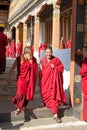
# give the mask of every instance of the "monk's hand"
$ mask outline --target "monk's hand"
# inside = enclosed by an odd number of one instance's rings
[[[51,64],[51,68],[54,68],[54,64]]]

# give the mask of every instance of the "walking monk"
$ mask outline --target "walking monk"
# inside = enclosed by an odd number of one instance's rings
[[[6,47],[8,43],[7,38],[7,36],[3,33],[4,31],[4,26],[1,22],[0,24],[0,73],[4,72],[6,68]]]
[[[14,40],[13,38],[10,44],[9,50],[10,52],[10,56],[11,58],[15,58],[16,56],[16,45]]]
[[[42,59],[40,63],[40,67],[42,72],[41,73],[41,91],[44,104],[44,106],[45,104],[48,109],[49,107],[53,115],[53,117],[56,121],[58,123],[62,122],[60,118],[58,116],[58,105],[61,105],[66,102],[66,98],[65,94],[63,90],[63,77],[62,72],[63,74],[64,67],[60,60],[56,57],[52,56],[52,49],[51,47],[47,47],[46,50],[46,57]]]
[[[82,86],[83,100],[83,120],[86,121],[87,121],[87,47],[84,47],[82,51],[83,58],[82,62],[82,66],[80,72],[80,73],[82,80]]]
[[[15,111],[15,115],[17,115],[24,110],[25,110],[29,100],[33,100],[35,88],[36,77],[37,75],[38,68],[36,59],[33,57],[31,48],[27,46],[27,47],[24,48],[24,54],[22,54],[19,58],[18,56],[14,63],[10,71],[8,81],[9,85],[11,82],[11,78],[15,68],[17,67],[18,72],[17,77],[17,92],[15,96],[13,97],[12,101],[17,108],[16,113]]]

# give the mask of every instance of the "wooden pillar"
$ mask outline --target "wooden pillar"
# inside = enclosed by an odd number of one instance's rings
[[[19,37],[19,28],[17,26],[16,31],[16,45],[18,43]]]
[[[39,17],[35,16],[34,29],[34,54],[37,59],[38,59],[38,52],[39,48],[38,50],[39,46],[39,36],[40,28],[40,24]]]
[[[68,39],[70,39],[71,29],[71,16],[68,16]]]
[[[66,42],[66,17],[64,17],[64,39]]]
[[[61,16],[60,25],[60,36],[63,36],[63,18]]]
[[[27,46],[27,24],[25,23],[23,23],[23,49],[24,51],[24,47]]]
[[[84,40],[84,45],[87,45],[87,0],[85,0],[85,27]]]
[[[84,19],[85,11],[84,5],[85,4],[81,5],[79,0],[73,0],[72,8],[73,6],[72,13],[72,41],[71,56],[70,74],[70,91],[71,103],[73,107],[73,114],[80,119],[82,119],[82,96],[81,81],[80,71],[82,62],[82,56],[78,55],[78,53],[76,53],[78,49],[82,49],[82,48],[84,44],[84,21],[85,17]]]
[[[76,15],[77,9],[76,11],[77,5],[77,0],[73,0],[72,8],[73,6],[72,11],[72,41],[73,45],[72,43],[71,53],[71,57],[70,70],[70,94],[71,104],[73,107],[74,90],[74,76],[75,62],[75,46],[76,32]]]
[[[53,49],[58,49],[59,48],[60,36],[60,5],[55,5],[54,3],[53,8],[54,8],[53,13],[53,31],[52,44]]]

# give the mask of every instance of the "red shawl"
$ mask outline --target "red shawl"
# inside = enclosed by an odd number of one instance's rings
[[[46,58],[43,58],[41,62],[42,64],[42,73],[41,88],[43,100],[50,98],[49,97],[50,95],[52,99],[58,100],[58,103],[63,104],[65,101],[66,103],[66,98],[65,94],[63,90],[63,78],[62,74],[64,69],[63,65],[59,59],[55,57],[53,57],[47,64],[46,61],[47,63]],[[54,64],[54,68],[51,68],[51,64]]]
[[[20,68],[18,75],[17,88],[18,86],[17,93],[18,94],[22,94],[26,95],[27,100],[32,100],[34,96],[35,86],[36,81],[37,69],[38,69],[36,60],[34,57],[33,60],[32,64],[28,61],[30,60],[26,60],[21,64],[20,65],[19,70]]]

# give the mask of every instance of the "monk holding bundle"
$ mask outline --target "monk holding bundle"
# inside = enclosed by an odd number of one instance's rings
[[[18,56],[14,63],[10,71],[9,76],[8,82],[10,85],[11,81],[11,78],[15,68],[17,67],[18,72],[17,79],[17,92],[15,96],[13,97],[12,101],[15,105],[17,108],[16,113],[15,111],[15,115],[17,115],[24,110],[25,110],[29,100],[33,100],[35,88],[35,85],[37,73],[38,68],[36,59],[33,57],[32,50],[31,48],[27,46],[27,47],[24,48],[24,54],[22,54],[19,58]]]
[[[56,57],[52,56],[52,49],[51,47],[47,47],[46,50],[46,57],[42,59],[40,64],[41,72],[41,91],[44,104],[48,109],[49,107],[53,115],[53,117],[56,121],[56,122],[60,123],[61,121],[61,120],[58,116],[58,105],[61,105],[66,102],[66,98],[63,88],[63,74],[62,76],[64,68],[64,67],[60,60]]]

